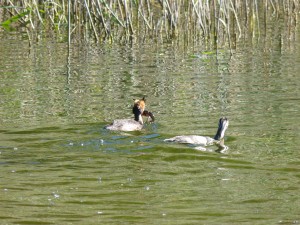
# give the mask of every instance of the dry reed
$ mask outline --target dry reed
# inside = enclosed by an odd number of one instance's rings
[[[300,8],[300,0],[220,0],[71,0],[3,0],[0,9],[2,13],[2,26],[8,29],[19,26],[24,27],[30,32],[43,30],[45,34],[52,33],[68,36],[69,41],[76,41],[93,39],[98,42],[116,41],[125,42],[135,40],[153,39],[157,41],[178,39],[183,38],[188,41],[201,41],[217,46],[229,45],[230,49],[234,47],[236,40],[247,37],[259,37],[262,31],[272,24],[276,24],[276,20],[283,20],[290,31],[294,30],[297,24]]]

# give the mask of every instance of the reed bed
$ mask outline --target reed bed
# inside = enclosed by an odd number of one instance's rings
[[[300,0],[71,0],[3,0],[0,9],[0,19],[2,27],[6,29],[15,29],[24,28],[30,33],[35,31],[47,35],[54,34],[75,41],[83,41],[110,42],[114,41],[121,42],[143,41],[148,40],[163,41],[183,39],[187,42],[202,42],[217,46],[227,45],[232,49],[238,39],[258,37],[271,26],[276,26],[278,21],[284,22],[288,35],[294,35],[300,11]]]

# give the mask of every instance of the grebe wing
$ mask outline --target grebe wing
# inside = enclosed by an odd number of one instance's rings
[[[184,136],[184,135],[182,136],[176,136],[172,138],[168,139],[166,139],[163,141],[172,142],[185,143],[190,144],[194,144],[206,146],[206,145],[210,145],[214,143],[214,139],[213,139],[209,137],[193,135]]]

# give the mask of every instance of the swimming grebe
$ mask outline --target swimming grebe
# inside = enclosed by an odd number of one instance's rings
[[[154,122],[154,117],[152,113],[146,110],[145,109],[145,97],[141,98],[143,99],[138,100],[134,100],[134,104],[132,110],[132,111],[134,115],[134,120],[132,119],[118,119],[113,121],[113,123],[105,127],[106,129],[116,131],[135,131],[140,130],[143,128],[143,124],[144,124],[142,116],[144,116],[148,117],[147,122],[149,118],[152,119],[148,122]]]
[[[219,121],[218,128],[216,135],[215,134],[214,138],[202,136],[193,135],[183,136],[176,136],[172,138],[168,139],[166,139],[163,141],[174,142],[183,143],[199,145],[204,146],[212,145],[213,144],[222,145],[221,147],[225,146],[224,145],[224,140],[225,132],[228,127],[229,123],[229,121],[226,117],[222,117]]]

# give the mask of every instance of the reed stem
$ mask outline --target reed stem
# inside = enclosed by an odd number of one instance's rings
[[[67,11],[65,6],[66,0],[39,1],[35,0],[5,0],[1,7],[7,16],[0,25],[15,25],[16,21],[11,18],[18,18],[18,24],[32,32],[42,29],[49,31],[55,27],[54,31],[60,33],[65,29],[69,43],[72,37],[79,41],[82,37],[90,38],[90,32],[96,41],[104,41],[109,38],[114,41],[140,39],[155,39],[156,41],[176,39],[184,38],[186,40],[198,39],[208,43],[212,43],[215,47],[226,45],[232,48],[232,43],[242,38],[260,36],[261,30],[269,24],[276,24],[276,20],[285,19],[285,23],[289,30],[295,31],[297,26],[300,9],[300,0],[230,0],[226,1],[222,0],[121,0],[68,0],[67,5]],[[24,17],[24,10],[30,10],[30,14]],[[71,35],[74,31],[75,35]]]

